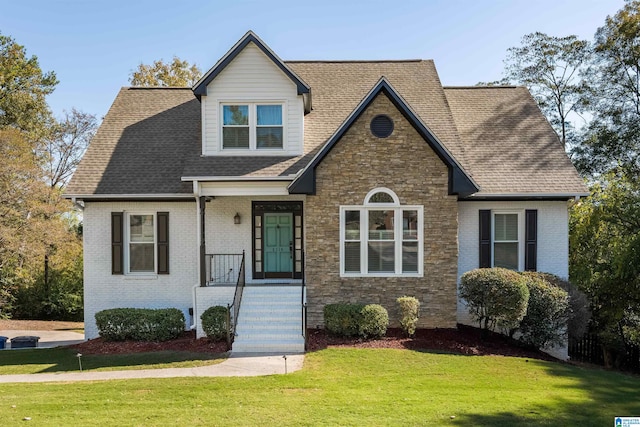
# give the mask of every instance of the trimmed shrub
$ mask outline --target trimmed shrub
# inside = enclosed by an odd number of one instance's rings
[[[416,297],[404,296],[396,300],[400,307],[402,316],[400,323],[403,330],[408,336],[413,336],[415,333],[419,316],[419,312],[420,302]]]
[[[201,320],[202,329],[210,340],[218,341],[226,339],[228,330],[227,317],[228,309],[223,306],[212,306],[203,312],[200,318]]]
[[[100,311],[96,313],[95,317],[100,336],[108,341],[122,341],[126,340],[147,341],[165,341],[177,338],[185,330],[185,320],[182,311],[175,308],[159,309],[117,308]]]
[[[466,301],[470,313],[484,331],[492,329],[497,326],[507,330],[517,328],[526,313],[529,294],[525,277],[514,271],[502,268],[474,269],[461,276],[459,296]]]
[[[359,328],[361,323],[363,304],[351,303],[336,303],[325,305],[323,310],[324,314],[324,324],[328,332],[334,335],[347,337],[356,336],[359,334]]]
[[[582,339],[588,328],[591,318],[590,303],[586,295],[574,285],[570,282],[555,275],[548,273],[536,273],[552,285],[556,286],[566,291],[569,296],[569,317],[567,323],[568,334],[570,338]]]
[[[370,304],[363,307],[361,311],[361,321],[359,327],[359,335],[365,338],[378,338],[385,335],[389,324],[389,318],[387,310],[379,304]]]
[[[518,340],[537,348],[559,345],[563,343],[567,335],[567,322],[570,311],[569,296],[566,291],[546,280],[547,275],[535,272],[523,272],[522,275],[527,279],[526,284],[529,290],[529,298],[526,315],[522,320],[519,329],[521,335]]]

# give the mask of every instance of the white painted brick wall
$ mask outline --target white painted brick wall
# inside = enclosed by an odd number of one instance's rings
[[[103,309],[125,307],[148,308],[178,308],[184,312],[186,323],[191,322],[188,310],[192,305],[192,287],[197,283],[198,261],[198,250],[196,242],[196,221],[197,215],[195,202],[86,202],[83,215],[84,247],[84,279],[85,337],[89,339],[98,337],[98,333],[95,323],[95,313]],[[123,212],[149,212],[168,211],[170,226],[169,232],[170,246],[170,275],[131,276],[111,274],[111,212]]]
[[[235,253],[240,254],[244,249],[245,253],[246,280],[248,284],[252,282],[252,235],[251,231],[252,223],[251,211],[252,201],[285,201],[304,200],[304,196],[296,196],[284,197],[280,196],[230,197],[219,196],[207,203],[206,210],[205,232],[206,236],[206,254],[225,253]],[[234,217],[237,212],[241,217],[241,224],[234,224]]]
[[[459,235],[458,282],[463,273],[479,267],[479,209],[500,209],[517,210],[534,209],[538,210],[537,270],[554,274],[564,278],[568,278],[568,206],[566,201],[489,202],[460,202],[458,208]],[[463,302],[458,301],[457,315],[458,323],[477,326],[471,319],[466,306]],[[567,359],[566,348],[556,349],[548,353],[563,359]]]
[[[178,308],[184,312],[188,327],[193,320],[187,311],[193,306],[193,286],[198,284],[199,256],[197,226],[199,218],[195,202],[86,202],[84,213],[84,254],[85,336],[89,339],[97,337],[98,333],[95,323],[95,312],[109,308],[129,307],[146,308]],[[170,221],[170,275],[131,276],[111,274],[111,212],[123,211],[149,213],[168,210]],[[251,271],[252,260],[251,251],[251,200],[272,201],[286,199],[276,196],[258,197],[218,197],[207,203],[205,228],[206,236],[206,253],[239,253],[246,250],[246,282],[252,282]],[[233,217],[238,212],[241,217],[241,225],[234,224]],[[304,196],[295,196],[285,200],[304,200]],[[211,297],[211,305],[217,305],[217,297]],[[208,296],[197,304],[205,304]],[[195,319],[199,324],[199,313]]]

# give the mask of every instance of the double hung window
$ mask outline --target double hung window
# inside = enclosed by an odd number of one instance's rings
[[[141,212],[111,212],[111,248],[112,274],[126,274],[147,276],[151,274],[169,274],[169,212],[142,213]]]
[[[520,234],[519,217],[518,213],[494,213],[493,218],[493,266],[506,268],[516,270],[520,270]]]
[[[391,190],[379,187],[368,194],[362,206],[342,206],[340,210],[341,256],[341,276],[421,276],[423,271],[423,206],[401,206],[398,198]]]
[[[155,225],[155,215],[151,214],[127,214],[127,236],[128,238],[127,265],[129,273],[154,273],[155,271]]]
[[[222,104],[222,148],[227,150],[232,149],[255,150],[284,149],[283,104],[238,103],[230,104]]]

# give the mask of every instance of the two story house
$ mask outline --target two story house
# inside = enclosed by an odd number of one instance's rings
[[[470,321],[463,301],[457,301],[457,283],[463,272],[480,267],[500,266],[517,270],[537,270],[568,277],[568,203],[588,193],[555,134],[526,88],[507,86],[485,87],[443,87],[432,60],[370,61],[284,61],[252,32],[248,32],[191,88],[126,87],[120,91],[67,188],[66,196],[84,206],[85,337],[96,338],[95,312],[114,307],[177,307],[184,312],[188,325],[203,336],[199,317],[208,306],[230,304],[237,323],[234,351],[303,351],[303,327],[322,327],[324,305],[344,301],[381,304],[389,311],[392,327],[400,324],[396,298],[409,294],[422,303],[419,328],[452,328]]]

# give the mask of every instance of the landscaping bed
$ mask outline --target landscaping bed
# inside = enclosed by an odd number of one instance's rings
[[[481,339],[480,330],[472,327],[460,325],[457,329],[421,329],[411,338],[406,337],[401,329],[389,329],[385,338],[366,340],[359,338],[340,338],[329,335],[325,330],[309,329],[308,351],[316,351],[330,347],[371,348],[385,348],[421,350],[469,355],[496,355],[522,357],[544,360],[556,360],[550,355],[524,347],[516,341],[499,334],[491,334],[485,339]],[[97,338],[70,347],[83,354],[121,354],[160,351],[187,351],[197,353],[223,353],[227,351],[226,342],[212,342],[205,338],[196,339],[194,331],[183,333],[178,339],[162,342],[127,341],[121,342],[112,342]]]
[[[330,347],[375,348],[386,348],[422,350],[469,355],[497,355],[529,358],[552,361],[558,360],[543,352],[523,347],[520,343],[505,336],[495,333],[489,333],[488,338],[482,339],[480,329],[459,324],[457,329],[417,329],[415,336],[411,338],[407,337],[401,329],[388,329],[386,336],[380,339],[366,340],[358,338],[345,338],[330,336],[325,330],[309,329],[308,351],[315,351]]]
[[[194,330],[183,333],[179,338],[162,342],[136,341],[106,341],[101,338],[92,339],[79,344],[69,346],[83,354],[121,354],[138,353],[158,351],[180,351],[196,353],[223,353],[227,351],[227,346],[226,342],[212,342],[205,338],[196,339]]]

